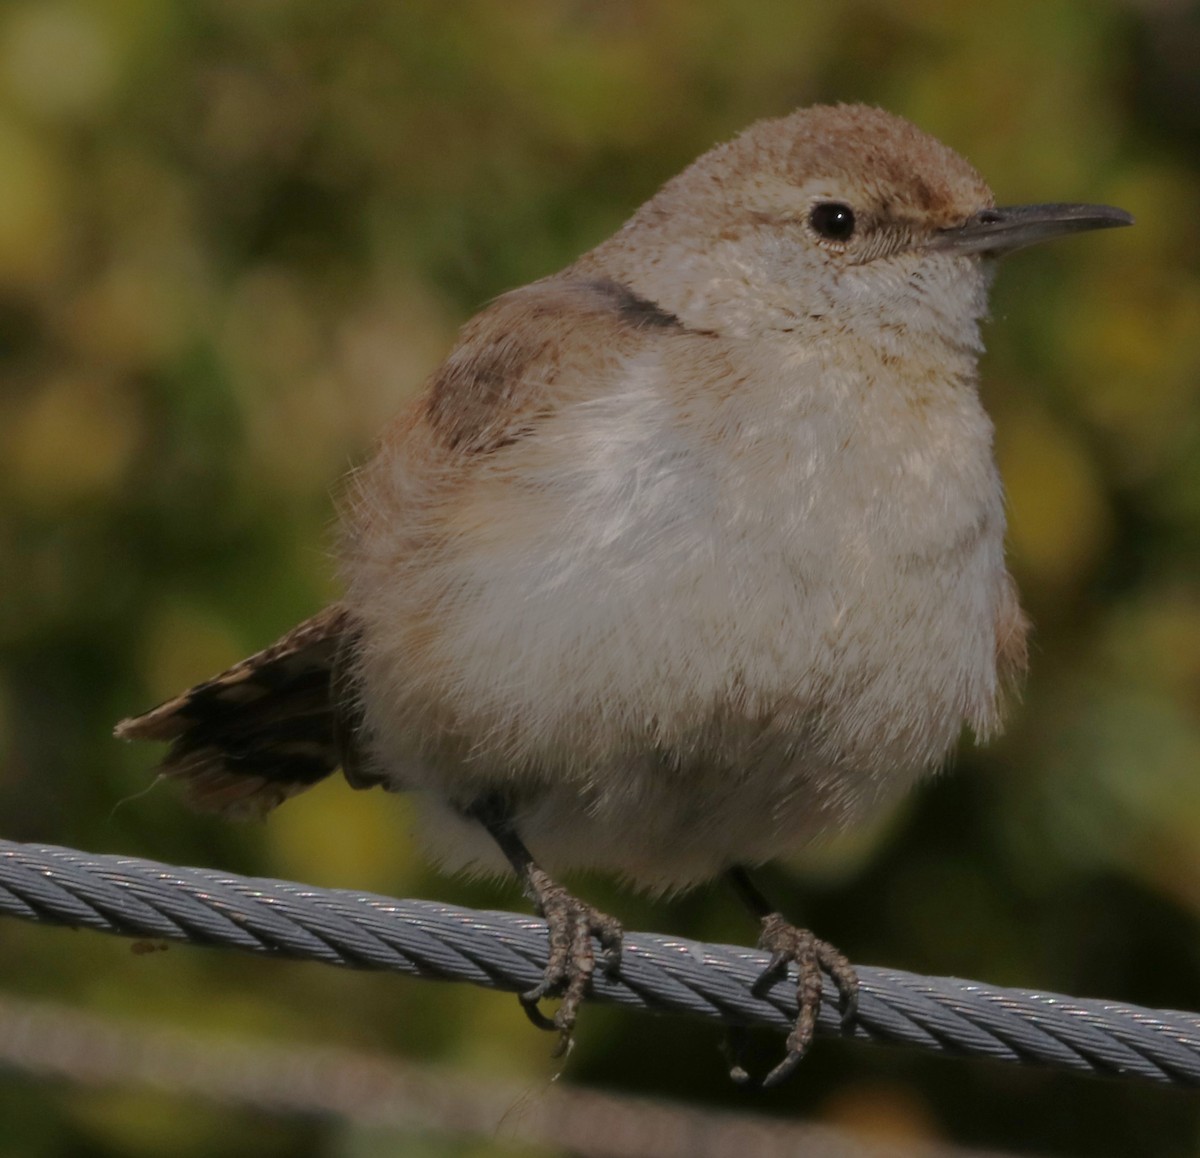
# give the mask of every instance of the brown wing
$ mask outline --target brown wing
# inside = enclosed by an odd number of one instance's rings
[[[197,808],[236,817],[260,817],[287,798],[312,786],[351,759],[346,752],[355,730],[348,705],[354,702],[334,673],[357,643],[357,632],[347,610],[336,604],[296,627],[271,646],[142,715],[123,720],[114,730],[118,739],[168,741],[171,746],[160,765],[160,775],[182,781],[187,799]]]

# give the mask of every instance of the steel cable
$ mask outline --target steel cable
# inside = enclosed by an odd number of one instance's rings
[[[522,991],[540,981],[546,956],[546,925],[536,917],[324,888],[43,845],[0,841],[0,915],[133,937],[232,948],[359,969],[390,971],[422,978],[463,981],[495,989]],[[860,965],[859,1017],[850,1034],[862,1040],[1188,1086],[1200,1084],[1200,1015],[917,974]],[[750,990],[768,958],[762,951],[644,933],[627,933],[618,975],[594,975],[591,998],[632,1008],[788,1030],[795,1015],[795,985],[780,981],[760,998]],[[817,1031],[830,1036],[843,1033],[835,1004],[823,1004]]]

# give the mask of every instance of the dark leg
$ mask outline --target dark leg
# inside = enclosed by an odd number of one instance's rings
[[[792,925],[768,901],[755,885],[744,868],[737,866],[727,872],[729,882],[752,913],[760,919],[762,928],[758,947],[771,951],[772,958],[751,989],[759,997],[777,980],[787,975],[787,966],[794,961],[800,973],[797,989],[798,1017],[787,1039],[785,1058],[768,1073],[762,1083],[765,1088],[779,1084],[793,1071],[811,1044],[822,997],[822,968],[829,974],[839,993],[843,1027],[851,1026],[856,1015],[858,979],[848,959],[829,943],[816,938],[812,932]],[[733,1035],[726,1042],[732,1053],[731,1077],[742,1084],[750,1078],[740,1063],[740,1035]]]
[[[622,933],[621,923],[570,894],[539,867],[517,833],[509,809],[501,798],[491,795],[474,803],[465,811],[488,831],[512,866],[538,913],[546,919],[549,931],[549,959],[540,985],[518,996],[526,1013],[535,1026],[561,1034],[553,1056],[561,1056],[569,1047],[579,1005],[585,995],[595,967],[594,935],[604,951],[603,968],[611,975],[620,964]],[[542,1013],[538,1004],[545,997],[561,997],[560,1005],[552,1020]]]

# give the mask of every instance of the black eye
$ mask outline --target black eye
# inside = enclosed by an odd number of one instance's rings
[[[850,206],[839,202],[822,202],[813,206],[809,214],[809,225],[818,236],[830,241],[845,242],[853,235],[856,223],[854,212]]]

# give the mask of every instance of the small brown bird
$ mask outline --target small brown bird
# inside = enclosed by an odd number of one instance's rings
[[[762,918],[762,944],[775,954],[764,988],[798,963],[800,1015],[772,1083],[793,1068],[812,1036],[825,966],[851,1016],[856,982],[845,957],[771,909],[745,871],[863,817],[942,764],[966,725],[981,739],[999,726],[1004,688],[1024,669],[1026,624],[1004,561],[1004,500],[976,384],[991,259],[1034,241],[1132,222],[1128,214],[1105,206],[1051,204],[997,209],[987,185],[963,158],[905,121],[871,107],[815,107],[756,124],[670,181],[613,236],[563,271],[498,298],[465,326],[451,355],[389,429],[347,490],[341,556],[346,597],[252,658],[116,729],[120,737],[170,741],[161,774],[182,781],[192,803],[230,815],[259,815],[341,767],[350,784],[417,793],[425,806],[420,837],[448,868],[513,869],[550,927],[551,958],[542,984],[521,998],[533,1019],[568,1038],[594,966],[593,936],[616,968],[621,927],[548,876],[576,866],[612,870],[640,887],[666,892],[727,873]],[[537,1010],[544,996],[564,998],[552,1021]]]

